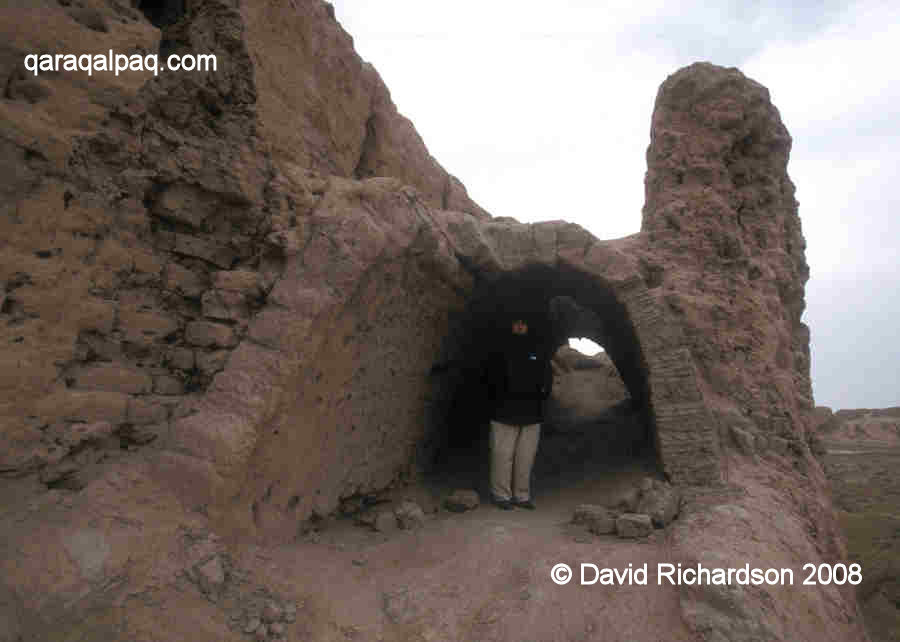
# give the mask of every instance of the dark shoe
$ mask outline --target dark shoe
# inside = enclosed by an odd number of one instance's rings
[[[530,500],[520,500],[514,499],[510,501],[514,506],[531,510],[535,510],[536,508],[535,504]]]
[[[499,508],[503,510],[510,510],[514,507],[512,501],[508,500],[503,500],[493,499],[493,504]]]

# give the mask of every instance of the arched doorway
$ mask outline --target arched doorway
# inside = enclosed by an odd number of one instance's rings
[[[530,333],[554,356],[555,392],[546,404],[542,443],[535,465],[536,474],[559,479],[576,468],[616,456],[631,456],[660,469],[650,405],[646,363],[626,311],[609,286],[574,271],[535,263],[477,284],[466,313],[447,340],[451,344],[446,353],[453,357],[434,369],[448,375],[446,417],[433,419],[429,424],[444,427],[434,440],[434,469],[443,476],[452,475],[458,482],[479,486],[486,477],[489,414],[482,375],[488,353],[509,331],[510,320],[521,317],[528,320]],[[566,372],[566,354],[569,337],[587,337],[604,347],[609,368]],[[615,375],[623,394],[607,408],[598,408],[592,395],[595,390],[584,386],[589,377]]]
[[[626,387],[633,407],[640,416],[657,463],[667,478],[676,483],[702,484],[719,481],[717,434],[700,390],[693,362],[677,323],[665,313],[639,271],[635,262],[613,242],[598,241],[576,226],[553,222],[530,225],[484,224],[475,242],[465,237],[477,277],[467,310],[448,336],[442,363],[435,363],[435,371],[450,365],[445,387],[447,403],[428,424],[439,433],[428,436],[439,454],[444,446],[461,451],[485,434],[487,421],[478,389],[479,360],[496,334],[496,321],[509,309],[548,319],[542,330],[558,348],[571,337],[588,337],[604,347]],[[536,239],[555,236],[555,252],[549,256]],[[528,238],[533,239],[531,252],[523,252]]]

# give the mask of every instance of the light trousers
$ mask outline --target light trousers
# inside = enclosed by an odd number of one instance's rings
[[[541,423],[520,426],[491,421],[490,441],[491,459],[491,491],[495,500],[509,500],[513,498],[520,501],[530,500],[530,477],[539,441]]]

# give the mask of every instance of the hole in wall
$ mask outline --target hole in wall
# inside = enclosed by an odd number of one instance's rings
[[[434,456],[430,472],[437,477],[486,492],[489,475],[491,403],[486,394],[484,374],[488,355],[510,335],[512,318],[524,317],[536,338],[553,357],[554,382],[552,395],[544,404],[544,420],[533,473],[536,489],[555,487],[625,465],[659,469],[649,403],[647,371],[630,319],[610,288],[574,271],[543,266],[533,266],[478,286],[466,313],[448,340],[450,358],[433,366],[432,373],[445,381],[446,404],[438,412],[444,413],[429,424],[433,427]]]
[[[187,11],[186,0],[139,0],[137,7],[153,25],[160,29],[170,26],[178,22]]]

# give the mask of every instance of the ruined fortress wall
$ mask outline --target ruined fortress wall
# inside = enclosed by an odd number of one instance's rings
[[[662,301],[687,334],[693,358],[702,374],[707,395],[716,408],[719,426],[727,440],[737,430],[764,451],[772,439],[792,441],[797,448],[804,449],[813,405],[810,376],[809,329],[800,321],[804,308],[804,286],[809,275],[793,183],[786,172],[791,139],[765,89],[736,70],[696,64],[669,77],[660,87],[652,119],[642,230],[645,269],[655,277]]]
[[[251,3],[239,10],[224,1],[191,2],[186,13],[161,31],[167,50],[215,52],[221,72],[164,75],[141,84],[127,77],[87,83],[75,76],[26,77],[17,66],[23,53],[47,44],[26,28],[10,34],[8,98],[4,101],[9,157],[20,158],[7,206],[3,307],[10,350],[3,434],[7,474],[39,473],[48,484],[84,485],[91,462],[82,445],[84,426],[130,448],[151,444],[167,474],[193,468],[203,482],[178,482],[201,503],[216,503],[231,483],[245,489],[247,475],[263,480],[255,491],[270,497],[276,486],[301,517],[333,508],[341,496],[382,487],[408,469],[433,427],[426,425],[429,367],[476,282],[538,264],[562,270],[570,281],[592,280],[622,307],[622,332],[638,341],[617,364],[640,398],[646,397],[664,470],[677,482],[698,483],[719,479],[721,446],[738,443],[755,451],[792,449],[803,458],[810,401],[808,331],[800,321],[807,273],[793,187],[785,170],[791,141],[765,89],[735,71],[698,63],[663,82],[653,116],[642,233],[602,244],[575,225],[492,223],[431,157],[371,67],[361,61],[326,3]],[[283,475],[260,473],[252,462],[267,450],[304,450],[300,465],[276,458]],[[120,7],[121,29],[151,45],[152,30],[137,10]],[[62,102],[90,103],[79,123],[60,117]],[[288,449],[270,444],[273,435],[300,435]],[[72,18],[59,7],[41,13],[62,25]],[[56,117],[61,122],[53,137],[40,124]],[[95,37],[80,24],[70,42]],[[334,345],[340,326],[347,335],[343,350]],[[115,45],[120,27],[103,31]],[[400,367],[404,384],[388,385]],[[383,341],[391,345],[391,359],[379,351]]]
[[[423,438],[422,380],[448,327],[447,316],[460,307],[477,276],[533,263],[565,264],[622,285],[638,324],[648,324],[647,357],[663,354],[650,344],[671,334],[634,268],[613,267],[606,247],[572,226],[545,226],[534,242],[528,227],[504,223],[479,231],[485,214],[465,196],[464,189],[433,160],[372,69],[360,61],[326,4],[310,3],[290,12],[275,1],[236,9],[226,2],[193,2],[181,20],[162,26],[167,52],[215,52],[220,72],[163,75],[142,84],[125,75],[88,82],[76,75],[24,76],[19,66],[26,52],[48,46],[34,29],[11,32],[7,71],[12,80],[4,108],[10,131],[9,158],[20,158],[7,205],[3,311],[11,349],[5,357],[17,366],[6,387],[4,470],[11,475],[38,473],[47,484],[85,485],[102,448],[83,448],[89,441],[155,450],[163,477],[196,468],[204,483],[178,482],[201,503],[210,503],[226,479],[242,485],[259,436],[292,414],[281,397],[303,395],[321,341],[352,308],[379,315],[386,297],[362,289],[366,282],[409,300],[392,318],[416,332],[401,332],[394,340],[398,353],[421,354],[420,362],[399,359],[409,370],[408,383],[351,411],[322,415],[315,412],[282,434],[347,423],[343,415],[366,417],[377,435],[406,435],[407,447],[368,452],[349,419],[350,442],[361,457],[342,456],[347,469],[331,479],[327,460],[287,483],[263,476],[290,497],[305,496],[297,515],[332,507],[342,494],[380,487],[405,468]],[[714,476],[715,444],[693,383],[686,389],[696,407],[678,406],[679,380],[694,374],[676,349],[653,372],[669,372],[656,384],[657,416],[670,454],[665,460],[673,477],[689,481]],[[140,35],[150,51],[154,32],[138,11],[123,7],[107,17],[106,46]],[[97,32],[80,24],[56,47],[89,47]],[[377,345],[384,324],[363,323],[353,336],[362,346]],[[62,7],[24,15],[65,25],[72,20]],[[91,105],[75,123],[59,113],[66,103]],[[323,474],[326,502],[300,490]],[[385,383],[388,362],[377,357],[370,377]],[[53,137],[41,126],[54,117],[60,122]],[[372,174],[395,181],[353,184]],[[395,409],[386,423],[374,418],[387,407]],[[342,358],[351,370],[356,363],[350,347]],[[300,438],[307,451],[317,452],[316,441]],[[430,313],[445,319],[433,326],[424,320]],[[350,380],[326,379],[341,391]],[[419,349],[402,342],[421,335]],[[699,460],[706,473],[689,473]]]
[[[88,13],[47,1],[0,21],[0,73],[7,83],[0,104],[0,190],[0,470],[9,488],[27,488],[36,505],[4,540],[2,600],[38,617],[66,607],[72,594],[104,599],[95,580],[128,576],[135,585],[153,575],[154,561],[175,559],[185,523],[285,541],[305,518],[333,510],[347,494],[375,491],[406,476],[433,434],[433,407],[447,392],[428,377],[478,282],[538,265],[576,283],[587,299],[613,300],[620,315],[609,331],[622,347],[613,357],[624,379],[647,400],[664,472],[699,496],[711,488],[731,501],[711,519],[698,500],[673,529],[673,547],[686,558],[714,552],[737,564],[775,551],[786,561],[839,558],[841,547],[820,469],[805,446],[810,393],[808,331],[800,321],[807,271],[792,185],[785,172],[790,140],[764,88],[737,72],[699,63],[678,72],[662,85],[653,117],[644,221],[640,235],[601,243],[580,227],[560,222],[529,225],[490,220],[431,156],[372,68],[362,62],[325,2],[193,0],[179,19],[158,31],[129,2],[94,2]],[[50,74],[34,79],[20,68],[26,52],[156,51],[160,36],[169,50],[217,53],[219,71],[147,78]],[[740,614],[719,615],[721,596],[686,592],[683,607],[697,630],[761,632],[773,639],[804,639],[779,616],[765,621],[766,595],[747,595]],[[44,555],[54,541],[103,542],[110,554],[102,575],[78,575],[70,561]],[[813,590],[797,598],[852,639],[855,601],[846,593]],[[60,509],[48,488],[70,493]],[[154,528],[126,530],[143,519]]]
[[[226,1],[191,2],[181,21],[163,26],[162,38],[170,52],[210,52],[218,56],[217,72],[175,73],[154,78],[133,74],[88,76],[79,72],[28,76],[21,63],[27,53],[122,50],[156,51],[158,34],[138,11],[122,4],[89,15],[50,3],[20,13],[4,25],[3,77],[10,79],[2,105],[5,176],[1,266],[5,377],[0,412],[4,472],[14,475],[43,471],[48,480],[73,468],[64,461],[74,447],[68,435],[79,425],[106,422],[103,433],[133,445],[168,443],[172,423],[188,413],[223,368],[286,265],[282,231],[296,227],[319,203],[331,177],[394,173],[417,189],[422,201],[486,216],[431,157],[407,120],[398,114],[376,72],[360,60],[326,3],[310,2],[297,10],[284,3],[250,3],[242,12]],[[271,20],[272,12],[295,17],[290,21]]]

